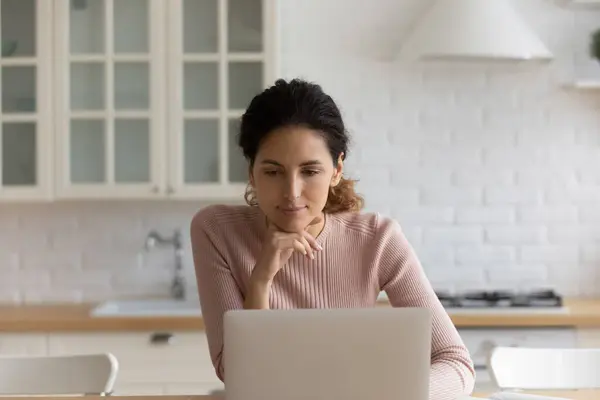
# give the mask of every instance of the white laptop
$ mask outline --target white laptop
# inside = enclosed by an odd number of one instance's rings
[[[249,310],[229,310],[224,317],[225,400],[360,400],[370,399],[383,400],[428,400],[431,351],[431,315],[428,309],[376,307],[375,308],[345,309]]]

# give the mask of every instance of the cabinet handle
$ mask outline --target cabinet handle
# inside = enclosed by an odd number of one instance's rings
[[[156,332],[151,335],[150,339],[150,343],[154,345],[167,345],[172,343],[175,336],[171,333],[165,332]]]

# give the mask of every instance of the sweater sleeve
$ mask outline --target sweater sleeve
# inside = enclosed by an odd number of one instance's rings
[[[190,229],[190,235],[197,282],[202,314],[204,320],[210,355],[216,374],[220,380],[224,382],[223,343],[223,316],[226,310],[243,308],[243,295],[223,255],[221,238],[217,234],[218,230],[217,225],[209,209],[203,209],[194,216]]]
[[[379,277],[381,289],[385,291],[392,307],[423,307],[431,310],[432,316],[431,368],[430,373],[430,400],[454,400],[461,397],[470,395],[474,386],[475,372],[472,360],[469,353],[452,321],[435,293],[412,247],[403,233],[400,226],[395,220],[378,217],[378,231]]]

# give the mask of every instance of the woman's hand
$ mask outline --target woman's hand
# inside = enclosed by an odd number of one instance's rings
[[[291,256],[295,251],[299,252],[314,260],[314,253],[322,249],[313,236],[307,232],[308,227],[320,223],[320,218],[315,218],[302,232],[292,233],[284,232],[277,228],[275,224],[269,223],[262,252],[252,273],[250,280],[250,289],[245,303],[245,308],[269,308],[268,303],[268,296],[271,284],[275,276],[288,261]]]
[[[295,233],[282,232],[274,223],[269,224],[262,252],[260,256],[253,272],[258,279],[267,282],[272,281],[276,274],[287,262],[295,250],[314,260],[314,252],[322,250],[313,236],[307,232],[308,227],[319,223],[321,219],[315,218],[307,228],[301,232]]]

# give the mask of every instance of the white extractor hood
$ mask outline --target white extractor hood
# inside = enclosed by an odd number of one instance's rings
[[[553,58],[552,54],[512,7],[511,0],[437,0],[423,18],[418,22],[401,49],[400,57],[412,59],[465,60],[501,60],[512,61],[535,60],[549,60]]]

